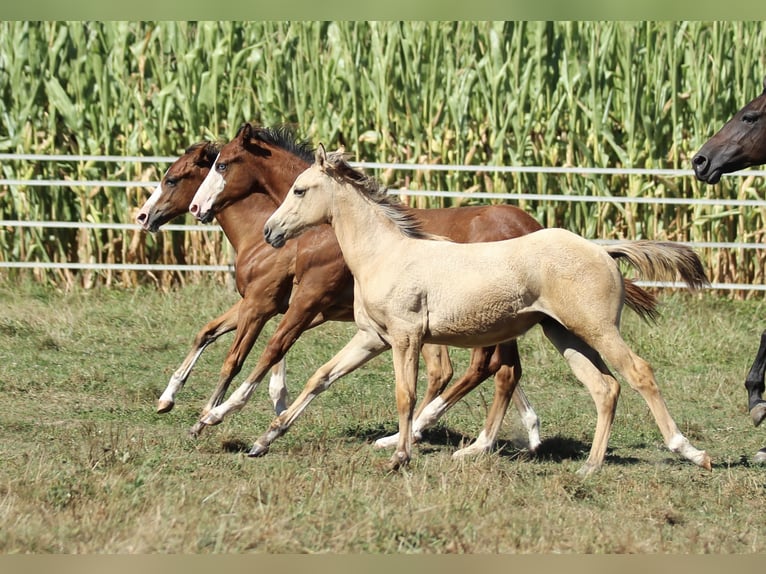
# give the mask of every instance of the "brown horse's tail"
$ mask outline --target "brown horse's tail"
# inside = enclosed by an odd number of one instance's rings
[[[603,246],[613,259],[625,259],[645,280],[660,281],[675,281],[680,279],[690,290],[700,290],[710,284],[698,255],[690,248],[678,243],[642,240]],[[656,298],[627,278],[625,284],[625,303],[644,319],[655,319],[658,315]]]

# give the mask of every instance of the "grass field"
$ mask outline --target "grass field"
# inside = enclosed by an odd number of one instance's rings
[[[656,326],[646,325],[626,310],[622,326],[627,341],[653,364],[672,415],[693,443],[712,454],[715,469],[709,474],[667,451],[642,399],[625,384],[604,469],[585,481],[574,474],[588,454],[596,415],[588,395],[537,329],[522,340],[523,384],[541,419],[543,447],[537,458],[524,453],[524,435],[515,412],[507,414],[498,451],[476,459],[452,460],[451,453],[479,432],[493,389],[487,382],[452,410],[416,450],[408,471],[387,475],[382,469],[390,454],[373,449],[372,440],[396,429],[390,354],[339,381],[311,405],[303,418],[260,459],[248,459],[245,451],[273,417],[265,388],[259,388],[247,408],[194,441],[185,436],[214,383],[231,338],[225,338],[204,354],[172,413],[157,416],[154,402],[187,351],[196,330],[237,298],[220,286],[191,286],[167,294],[148,289],[58,292],[38,285],[3,285],[0,296],[0,553],[276,552],[473,553],[753,553],[766,551],[765,500],[766,470],[747,461],[766,441],[764,430],[751,427],[742,384],[763,328],[764,303],[662,292],[663,314]],[[353,325],[330,324],[304,335],[288,356],[288,381],[293,397],[308,376],[352,335]],[[468,352],[453,350],[458,373]]]

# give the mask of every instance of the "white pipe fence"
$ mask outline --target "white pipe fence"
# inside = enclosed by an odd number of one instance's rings
[[[674,205],[714,205],[730,207],[766,208],[766,200],[756,200],[632,197],[616,196],[558,195],[523,193],[496,193],[431,190],[409,190],[397,189],[390,192],[397,195],[459,198],[460,197],[519,200],[542,200],[550,202],[575,202]],[[402,171],[437,171],[499,173],[534,173],[554,175],[628,175],[674,177],[694,177],[693,170],[679,169],[562,167],[422,164],[374,162],[351,162],[352,166],[367,169],[388,169]],[[0,268],[26,268],[159,271],[233,271],[233,265],[120,264],[74,262],[60,263],[40,261],[0,261]],[[19,154],[0,153],[0,161],[21,161],[36,162],[47,161],[167,164],[174,162],[176,157],[156,156],[68,155]],[[158,181],[27,179],[0,178],[0,186],[49,187],[155,188]],[[137,224],[95,223],[79,221],[40,221],[0,220],[0,225],[12,228],[54,228],[136,230],[141,229]],[[766,248],[763,243],[735,242],[685,242],[689,247],[758,250]],[[713,283],[711,288],[725,290],[766,291],[766,285],[731,283]],[[162,227],[168,231],[222,231],[217,225],[186,225],[168,224]],[[729,174],[725,177],[766,176],[766,170],[749,169]],[[642,286],[679,287],[676,283],[639,282]],[[593,240],[606,245],[617,241]]]

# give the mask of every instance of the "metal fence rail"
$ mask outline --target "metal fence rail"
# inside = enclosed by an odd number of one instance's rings
[[[460,197],[558,202],[616,203],[621,204],[696,205],[761,208],[766,206],[766,200],[709,199],[570,195],[556,195],[525,193],[495,193],[397,189],[389,192],[398,195],[461,198]],[[679,169],[562,167],[422,164],[375,162],[350,162],[355,167],[366,169],[388,169],[402,171],[438,171],[496,173],[535,173],[553,175],[628,175],[674,177],[694,177],[694,171]],[[139,264],[26,261],[0,261],[0,268],[21,268],[156,271],[216,271],[233,272],[233,265],[201,265]],[[176,161],[177,157],[159,156],[64,155],[24,154],[0,153],[0,161],[61,161],[82,162],[168,164]],[[0,186],[23,186],[28,188],[57,187],[154,188],[158,181],[27,179],[0,178]],[[95,223],[79,221],[48,221],[0,220],[0,225],[9,228],[41,228],[140,230],[137,224]],[[752,242],[685,242],[689,246],[695,248],[762,250],[766,245]],[[162,228],[168,231],[221,232],[221,227],[214,225],[184,225],[168,224]],[[725,290],[766,291],[766,285],[734,283],[714,283],[711,288]],[[766,170],[750,169],[728,174],[724,177],[766,176]],[[643,286],[680,287],[680,283],[638,282]],[[603,244],[616,242],[607,240],[593,240]]]

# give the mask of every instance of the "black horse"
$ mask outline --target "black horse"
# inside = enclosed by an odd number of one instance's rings
[[[692,160],[694,171],[698,180],[711,184],[717,184],[723,174],[758,165],[766,164],[766,78],[764,78],[762,93],[743,107],[713,136],[702,146]],[[758,426],[766,417],[766,403],[763,399],[764,387],[764,376],[766,372],[766,330],[761,335],[760,346],[745,382],[748,395],[749,411],[754,424]],[[766,462],[766,447],[755,454],[754,460],[758,462]]]

